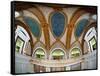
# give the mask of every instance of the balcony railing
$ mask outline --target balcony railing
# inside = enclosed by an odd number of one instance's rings
[[[61,67],[68,66],[80,63],[87,59],[90,55],[91,58],[93,55],[96,55],[96,51],[93,52],[85,55],[83,55],[77,58],[68,59],[60,60],[54,60],[40,59],[35,59],[31,58],[30,62],[33,64],[34,64],[46,67]]]
[[[66,59],[62,60],[48,60],[44,59],[46,60],[35,59],[31,59],[30,61],[33,65],[34,64],[46,67],[61,67],[68,66],[79,63],[83,61],[84,60],[80,57],[81,58],[70,59],[66,60],[68,59],[64,60]]]

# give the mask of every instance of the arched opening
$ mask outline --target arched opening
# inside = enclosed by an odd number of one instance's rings
[[[55,49],[52,53],[51,56],[52,54],[52,59],[55,60],[59,60],[64,59],[65,55],[63,51],[64,50],[59,49]]]
[[[97,42],[95,36],[93,36],[89,41],[90,45],[92,50],[96,50],[97,48]]]
[[[66,37],[66,43],[67,49],[71,47],[71,43],[70,45],[72,33],[76,22],[81,16],[87,13],[96,14],[97,13],[96,8],[78,8],[80,9],[76,10],[75,14],[74,12],[69,22],[68,28],[67,32],[68,30]],[[91,10],[90,11],[90,9],[91,9]]]
[[[80,56],[81,54],[80,49],[76,47],[71,50],[71,54],[70,58],[76,58]]]
[[[97,36],[96,31],[97,33],[96,27],[96,23],[91,23],[85,30],[83,36],[82,43],[82,45],[83,43],[82,48],[84,55],[86,53],[84,51],[87,50],[87,54],[89,52],[95,51],[93,50],[97,50]],[[86,44],[85,43],[87,43],[88,47],[86,50],[84,45]]]
[[[70,51],[70,58],[74,59],[78,59],[76,58],[80,57],[81,53],[81,49],[79,47],[75,47],[71,49],[73,50]],[[81,62],[77,62],[79,63],[75,63],[70,66],[70,70],[81,70]]]
[[[83,66],[84,69],[96,69],[97,67],[97,32],[95,31],[97,31],[96,27],[96,23],[91,23],[85,30],[84,32],[82,44],[83,44],[82,48],[83,50],[84,55],[86,55],[85,59],[84,57],[85,61],[84,59],[84,65],[88,67],[85,67]],[[88,48],[86,49],[84,45],[86,44],[84,43],[87,43]],[[87,51],[85,54],[85,50],[87,50]]]
[[[19,53],[19,52],[22,53],[24,44],[25,44],[25,41],[21,38],[18,36],[16,40],[16,44],[15,51]]]
[[[45,60],[46,58],[46,53],[43,48],[37,48],[34,53],[33,56],[35,59],[40,60]],[[46,67],[34,64],[33,67],[34,65],[34,72],[45,72],[46,71]]]
[[[35,50],[35,58],[38,59],[45,59],[46,56],[44,50],[41,48],[39,48]]]
[[[56,49],[54,49],[51,53],[51,59],[54,60],[61,60],[65,59],[65,53],[62,49],[58,48]],[[51,67],[51,71],[65,71],[66,69],[66,67]],[[57,63],[57,65],[58,65],[58,64]]]
[[[19,53],[21,53],[31,56],[32,52],[33,42],[32,36],[28,27],[26,26],[28,25],[26,25],[22,22],[20,20],[16,20],[15,25],[16,25],[15,32],[16,48],[16,51],[18,51],[18,49],[21,50],[18,48],[21,48],[23,44],[24,49]],[[28,44],[30,45],[27,45]],[[27,47],[28,47],[28,48],[27,49]]]
[[[26,51],[26,46],[31,46],[29,45],[25,45],[29,42],[30,38],[29,35],[25,29],[19,25],[18,24],[15,32],[15,34],[16,46],[15,50],[17,51],[15,52],[18,52],[22,54],[25,54],[30,55],[31,53],[31,49],[29,49],[28,49],[28,47]],[[27,54],[26,52],[28,51],[30,53]]]
[[[29,61],[32,53],[33,43],[32,35],[31,35],[30,31],[27,26],[28,25],[25,25],[22,21],[18,20],[15,20],[15,27],[16,25],[15,29],[15,33],[14,31],[15,35],[15,52],[16,50],[15,55],[15,59],[16,57],[15,61],[16,65],[15,63],[16,70],[15,68],[16,72],[21,73],[21,72],[25,73],[27,71],[28,72],[32,72],[33,69],[32,66]],[[22,71],[23,68],[24,71]]]

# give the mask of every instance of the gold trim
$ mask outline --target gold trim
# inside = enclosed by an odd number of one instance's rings
[[[81,8],[79,8],[79,9],[75,11],[75,12],[72,16],[69,22],[67,33],[66,38],[66,45],[67,49],[69,49],[71,45],[70,45],[72,33],[73,31],[73,29],[78,18],[82,15],[86,13],[88,12],[86,12]]]
[[[61,46],[64,46],[62,47],[65,51],[66,53],[67,51],[67,50],[64,44],[64,43],[59,40],[56,40],[50,47],[50,52],[51,50],[56,43],[61,43]]]
[[[43,46],[43,48],[47,49],[46,48],[46,47],[44,43],[39,40],[37,40],[34,44],[35,47],[36,45],[36,44],[40,42]]]
[[[32,11],[32,7],[30,11],[28,8],[28,11],[35,15],[39,20],[41,22],[41,26],[42,26],[45,40],[45,44],[47,49],[50,49],[50,40],[48,28],[46,20],[44,15],[40,9],[36,6],[37,7],[35,7],[37,11],[33,11]],[[34,7],[33,9],[34,10]],[[46,29],[45,30],[45,28],[46,28]]]

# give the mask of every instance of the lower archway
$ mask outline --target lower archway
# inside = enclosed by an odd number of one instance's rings
[[[96,35],[97,32],[96,25],[97,24],[94,23],[90,24],[89,28],[88,26],[84,33],[83,38],[83,42],[82,40],[83,47],[82,45],[83,52],[85,56],[84,58],[84,62],[82,68],[85,69],[96,69],[97,67],[97,33]],[[88,47],[86,49],[86,43]],[[86,68],[86,66],[87,66],[87,67]]]
[[[78,48],[73,48],[71,51],[70,58],[76,58],[80,56],[81,54],[80,49]]]
[[[76,59],[80,57],[81,55],[81,51],[79,47],[76,47],[72,48],[72,49],[70,53],[70,59]],[[79,62],[80,63],[76,63],[70,66],[70,70],[81,70],[81,63]]]
[[[36,48],[35,57],[37,59],[41,59],[39,60],[44,59],[45,59],[45,53],[43,49],[39,48],[37,50]]]
[[[45,49],[39,48],[38,47],[35,51],[34,56],[35,59],[40,61],[41,60],[45,60],[46,58],[46,54],[44,50]],[[46,67],[34,64],[34,72],[46,72]]]
[[[63,51],[60,49],[55,49],[52,53],[52,59],[55,60],[59,60],[64,59],[64,55],[65,55]]]
[[[65,59],[66,55],[65,57],[65,52],[61,49],[57,48],[59,49],[54,49],[51,54],[51,60],[61,60]],[[66,67],[51,67],[51,69],[49,70],[54,71],[65,71],[66,69]]]

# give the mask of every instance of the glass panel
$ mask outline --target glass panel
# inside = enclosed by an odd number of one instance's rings
[[[91,45],[93,50],[96,50],[96,40],[94,36],[92,39],[91,37],[90,44]]]
[[[21,49],[21,52],[24,44],[24,41],[20,38],[18,36],[16,43],[16,52],[20,52]]]
[[[64,52],[61,50],[59,49],[58,49],[54,50],[54,52],[52,54],[53,59],[56,60],[63,59],[64,55]]]
[[[52,54],[52,56],[64,56],[64,55],[63,51],[58,49],[59,50],[55,50]]]
[[[78,48],[74,48],[73,50],[72,48],[71,54],[71,58],[75,58],[80,56],[80,49]]]
[[[36,53],[36,58],[40,59],[44,59],[45,58],[45,54],[43,49],[39,48],[38,50],[37,48],[35,55]]]

